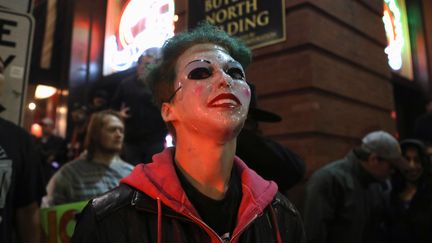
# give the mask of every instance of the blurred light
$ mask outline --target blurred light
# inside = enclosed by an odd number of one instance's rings
[[[52,161],[51,164],[52,168],[57,169],[61,166],[60,165],[57,161]]]
[[[36,105],[34,102],[32,102],[28,104],[28,108],[33,111],[34,110],[35,110],[37,106]]]
[[[382,18],[384,25],[385,32],[388,42],[388,44],[384,51],[387,55],[389,67],[395,72],[409,80],[413,80],[414,78],[412,53],[410,40],[416,41],[418,37],[409,37],[414,33],[410,33],[410,25],[417,26],[415,20],[411,19],[411,14],[408,15],[406,3],[409,0],[383,0],[383,13]],[[413,11],[409,11],[410,14]]]
[[[68,96],[69,95],[69,91],[67,90],[63,90],[62,93],[63,96]]]
[[[34,122],[31,126],[31,130],[30,133],[36,137],[38,137],[38,138],[42,136],[42,128],[39,124],[35,123]]]
[[[58,107],[58,112],[62,114],[66,114],[67,110],[68,109],[64,106],[60,106],[62,107]]]
[[[165,138],[165,147],[172,147],[174,146],[173,142],[173,138],[169,133]]]
[[[392,119],[396,120],[397,119],[397,115],[396,111],[391,111],[391,113],[390,114]]]
[[[55,94],[57,90],[55,87],[44,85],[37,85],[35,93],[35,98],[38,99],[43,99],[48,98]]]
[[[56,110],[56,125],[57,131],[59,136],[64,137],[66,136],[67,120],[67,107],[65,106],[58,106]]]
[[[103,75],[107,75],[119,71],[125,70],[133,66],[140,56],[146,49],[154,47],[161,47],[166,40],[174,35],[174,26],[173,22],[175,9],[174,0],[129,0],[125,5],[121,14],[118,30],[111,33],[106,33],[104,53],[104,66]],[[115,24],[112,19],[117,19],[119,14],[115,11],[107,13],[107,25]],[[115,14],[115,18],[111,17]]]
[[[177,22],[179,19],[179,17],[176,13],[173,17],[173,22]]]

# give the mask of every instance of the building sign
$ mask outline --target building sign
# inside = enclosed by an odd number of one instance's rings
[[[174,35],[174,26],[173,22],[174,16],[174,0],[132,0],[128,1],[120,0],[109,0],[107,10],[104,57],[104,65],[103,74],[107,75],[130,68],[137,60],[144,50],[153,47],[161,47],[166,40]]]
[[[25,104],[26,91],[30,67],[31,51],[34,27],[34,20],[32,16],[28,14],[14,12],[2,9],[0,9],[0,57],[5,67],[4,72],[5,79],[6,81],[3,92],[0,96],[0,103],[7,108],[0,115],[0,116],[17,124],[21,124],[23,120],[22,116]]]
[[[388,42],[388,46],[384,50],[388,57],[388,63],[393,71],[411,80],[413,79],[411,50],[405,4],[404,0],[384,0],[384,9],[383,18],[384,26]]]
[[[260,1],[256,0],[189,0],[189,9],[188,22],[189,28],[196,26],[201,21],[206,21],[219,27],[231,35],[239,38],[245,42],[251,48],[257,48],[280,42],[285,40],[285,0]]]
[[[81,211],[87,203],[87,201],[83,201],[79,202],[61,205],[48,208],[42,208],[40,213],[40,217],[42,229],[42,233],[43,243],[69,243],[73,234],[76,222],[75,215]]]

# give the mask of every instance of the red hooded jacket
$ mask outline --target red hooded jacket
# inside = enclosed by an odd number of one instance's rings
[[[86,208],[77,226],[72,242],[222,242],[226,241],[233,242],[304,242],[304,236],[303,227],[298,212],[288,200],[278,193],[276,184],[271,181],[266,181],[249,168],[236,156],[234,162],[242,182],[242,197],[237,216],[237,223],[233,233],[231,239],[222,239],[208,226],[203,222],[198,213],[187,197],[176,174],[173,162],[173,149],[166,149],[153,157],[153,163],[137,165],[132,173],[121,181],[122,185],[118,188],[98,198],[92,200]],[[142,229],[140,237],[126,228],[122,233],[123,225],[116,227],[119,221],[133,229],[136,225],[142,224]],[[130,217],[131,211],[141,219]],[[97,238],[89,236],[93,233]]]

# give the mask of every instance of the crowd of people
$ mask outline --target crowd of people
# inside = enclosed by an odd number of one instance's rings
[[[54,121],[47,117],[40,121],[43,131],[42,137],[35,139],[22,129],[0,118],[0,242],[39,242],[38,208],[90,200],[83,212],[78,215],[72,242],[254,242],[385,243],[432,242],[432,183],[431,158],[428,154],[430,141],[424,137],[399,141],[386,131],[373,131],[363,137],[359,146],[355,147],[342,159],[331,162],[314,172],[306,183],[304,211],[300,212],[286,197],[290,188],[303,181],[307,164],[293,151],[261,134],[259,122],[279,122],[282,118],[276,114],[258,109],[255,85],[246,81],[245,69],[251,60],[251,52],[242,42],[209,24],[202,24],[190,31],[178,34],[167,41],[163,47],[146,50],[138,60],[135,74],[119,82],[115,94],[111,95],[105,90],[97,90],[92,94],[90,105],[74,104],[71,115],[74,128],[69,142],[55,135]],[[174,138],[174,146],[168,147],[164,138],[169,134]],[[0,95],[4,77],[0,74]]]

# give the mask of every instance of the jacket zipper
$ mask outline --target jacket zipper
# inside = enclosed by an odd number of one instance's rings
[[[182,218],[178,217],[174,217],[174,218],[183,219],[189,220],[198,224],[202,227],[209,230],[211,233],[215,235],[220,242],[224,243],[227,241],[225,241],[220,237],[219,237],[217,233],[212,229],[204,222],[190,213],[187,213],[187,215],[191,219],[188,219],[188,217]],[[149,212],[156,213],[157,215],[157,212],[152,211],[154,210],[150,210],[139,208],[137,208],[137,209]],[[136,201],[135,198],[134,198],[131,203],[132,205],[136,205]],[[182,215],[185,216],[186,216],[186,215]]]
[[[204,222],[203,221],[192,214],[191,213],[187,213],[187,214],[192,220],[193,221],[197,223],[202,227],[209,230],[214,235],[215,235],[218,240],[223,243],[229,242],[233,242],[233,240],[241,234],[258,216],[258,214],[255,214],[252,218],[252,219],[247,222],[240,230],[227,241],[222,239],[217,233]],[[134,205],[137,203],[133,199],[131,204]],[[154,212],[151,210],[140,209],[142,210],[150,212]]]
[[[192,218],[193,220],[194,221],[203,227],[207,229],[216,236],[219,241],[223,243],[226,242],[220,237],[219,237],[217,233],[212,229],[204,222],[190,213],[188,213],[188,216]]]
[[[233,242],[233,240],[241,234],[258,216],[258,214],[255,214],[253,218],[244,225],[236,234],[232,236],[229,242]]]

